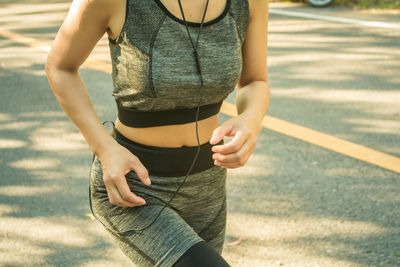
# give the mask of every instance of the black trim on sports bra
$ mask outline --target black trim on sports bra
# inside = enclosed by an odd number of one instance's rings
[[[212,24],[216,23],[224,18],[228,12],[230,8],[231,2],[231,0],[227,0],[225,8],[223,12],[217,17],[209,21],[205,22],[203,22],[203,27],[206,26],[212,25]],[[183,25],[185,25],[185,21],[176,17],[162,4],[160,0],[154,0],[161,9],[167,15],[172,19],[178,22]],[[188,26],[199,27],[200,27],[201,23],[202,22],[193,22],[186,20]]]
[[[189,109],[179,109],[156,111],[138,111],[124,108],[118,105],[117,104],[118,114],[118,118],[123,124],[128,126],[141,128],[146,127],[169,125],[178,124],[183,124],[192,122],[196,121],[196,113],[197,107]],[[212,116],[219,113],[221,107],[224,100],[213,104],[204,105],[199,107],[198,121]]]

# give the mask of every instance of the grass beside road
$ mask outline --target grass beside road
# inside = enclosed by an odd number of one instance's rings
[[[357,8],[371,8],[392,9],[400,9],[400,0],[335,0],[334,4],[337,5],[346,5],[351,6]]]

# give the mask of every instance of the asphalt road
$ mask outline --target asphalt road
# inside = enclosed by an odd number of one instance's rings
[[[91,153],[84,140],[57,102],[49,86],[44,71],[46,47],[50,45],[70,6],[70,1],[19,1],[0,2],[0,266],[133,266],[114,243],[100,224],[90,218],[88,200],[88,178]],[[243,240],[237,245],[224,247],[223,256],[233,266],[400,266],[400,174],[395,172],[265,128],[257,138],[257,147],[246,166],[236,169],[228,169],[228,215],[227,242],[239,237]],[[269,81],[272,95],[268,115],[325,133],[400,158],[400,30],[391,28],[367,26],[271,13],[269,25],[268,66]],[[116,107],[111,95],[112,81],[108,72],[82,66],[80,73],[87,86],[101,120],[113,120],[116,115]],[[389,23],[400,26],[400,12],[355,11],[341,7],[317,9],[297,4],[270,4],[270,8],[328,16]],[[110,60],[106,34],[93,51],[91,58],[109,64]],[[221,122],[229,118],[225,113],[219,113]],[[235,92],[226,100],[235,103]]]

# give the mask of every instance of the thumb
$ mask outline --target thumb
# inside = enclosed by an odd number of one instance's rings
[[[230,127],[226,124],[223,124],[218,127],[214,129],[212,136],[210,140],[211,145],[212,144],[215,144],[219,142],[225,135],[229,134],[230,130],[231,131]]]

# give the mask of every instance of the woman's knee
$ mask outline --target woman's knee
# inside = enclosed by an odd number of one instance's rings
[[[217,251],[204,241],[201,241],[190,248],[178,259],[172,267],[201,267],[205,266],[222,267],[226,267],[230,266]]]

